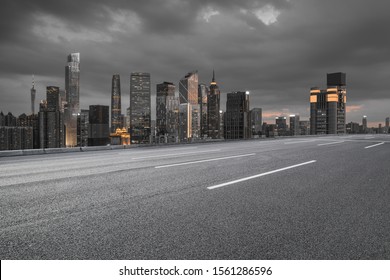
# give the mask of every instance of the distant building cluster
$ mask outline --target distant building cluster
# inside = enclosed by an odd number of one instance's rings
[[[312,87],[310,91],[310,120],[301,120],[299,115],[282,116],[276,117],[273,125],[262,121],[262,108],[250,108],[250,92],[246,91],[227,92],[226,111],[222,111],[220,106],[221,92],[217,83],[214,70],[210,85],[199,82],[198,71],[188,72],[179,82],[178,89],[173,82],[163,82],[156,85],[156,120],[151,120],[151,74],[143,72],[134,72],[130,74],[130,107],[122,115],[120,74],[112,75],[111,94],[111,107],[102,105],[90,105],[88,109],[80,109],[80,53],[73,53],[68,55],[65,67],[65,90],[55,86],[46,86],[46,100],[42,100],[39,105],[39,111],[35,113],[35,101],[36,93],[34,77],[30,91],[31,101],[31,115],[22,114],[18,117],[0,112],[0,150],[41,149],[52,148],[159,143],[185,143],[213,139],[248,139],[253,138],[318,134],[371,133],[389,133],[389,118],[386,118],[385,127],[367,128],[367,117],[363,116],[362,125],[355,123],[346,123],[346,73],[327,73],[327,89]]]

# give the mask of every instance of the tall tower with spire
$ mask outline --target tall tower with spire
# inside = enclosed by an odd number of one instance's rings
[[[80,53],[70,53],[67,58],[67,62],[65,68],[65,87],[67,103],[67,109],[65,113],[66,139],[66,147],[73,147],[77,145],[77,116],[80,112],[79,103],[80,95],[79,91],[80,89]]]
[[[220,91],[215,79],[215,72],[213,69],[213,75],[212,80],[210,84],[210,88],[209,95],[207,101],[208,131],[208,136],[212,138],[212,139],[216,139],[221,138],[220,127]]]
[[[35,114],[35,99],[36,95],[35,84],[34,75],[32,75],[32,87],[30,91],[31,97],[31,114]]]

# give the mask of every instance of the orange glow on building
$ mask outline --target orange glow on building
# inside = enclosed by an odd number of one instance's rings
[[[328,94],[327,97],[327,102],[338,102],[338,95],[336,94]]]
[[[117,128],[115,132],[110,134],[111,142],[111,144],[116,145],[130,145],[130,135],[127,130],[126,128]]]

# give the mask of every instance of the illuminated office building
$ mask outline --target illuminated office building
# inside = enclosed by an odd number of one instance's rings
[[[215,73],[213,70],[213,75],[212,80],[210,85],[210,89],[207,101],[207,121],[208,137],[211,137],[213,139],[218,139],[222,137],[222,131],[221,122],[222,120],[220,114],[220,91],[215,79]]]
[[[66,146],[72,147],[77,145],[77,116],[80,111],[79,105],[80,93],[80,53],[70,53],[67,59],[67,63],[65,67],[65,90],[67,105],[65,112],[66,140]]]
[[[346,133],[346,73],[337,73],[327,74],[327,90],[321,90],[317,87],[312,87],[310,91],[310,124],[311,134],[342,134]]]
[[[179,83],[179,94],[180,102],[181,104],[185,103],[189,103],[192,105],[197,105],[198,103],[198,75],[197,71],[194,71],[189,73],[182,78]]]
[[[151,123],[151,82],[149,73],[137,72],[132,72],[130,78],[130,137],[132,143],[150,143]]]
[[[123,126],[123,118],[121,114],[121,94],[120,75],[118,74],[114,75],[113,75],[112,79],[111,100],[111,133],[115,133],[117,128],[122,128]]]
[[[187,142],[191,140],[192,134],[192,107],[190,103],[183,103],[179,105],[179,120],[178,135],[180,142]]]
[[[226,111],[224,115],[224,139],[246,139],[251,138],[250,118],[249,103],[249,91],[245,92],[233,92],[227,94]]]

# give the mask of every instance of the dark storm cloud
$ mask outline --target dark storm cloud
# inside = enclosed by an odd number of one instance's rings
[[[349,120],[359,120],[362,114],[374,115],[378,122],[390,114],[389,110],[379,113],[370,107],[388,102],[388,81],[386,74],[390,64],[390,38],[387,34],[390,20],[387,14],[389,7],[388,1],[358,1],[354,0],[336,1],[307,0],[249,1],[177,0],[157,1],[153,0],[135,1],[76,1],[5,1],[0,12],[0,50],[2,54],[0,65],[0,110],[8,110],[22,113],[29,107],[27,99],[32,73],[37,75],[37,86],[43,99],[46,85],[51,82],[63,88],[65,59],[68,52],[81,52],[81,101],[83,108],[90,104],[108,104],[112,74],[119,73],[122,79],[123,108],[128,107],[129,75],[131,71],[147,71],[151,73],[153,84],[167,80],[176,83],[187,72],[198,68],[201,81],[208,83],[211,78],[212,68],[216,70],[218,81],[224,93],[233,90],[251,90],[251,107],[261,107],[268,112],[301,113],[304,117],[308,116],[308,91],[311,86],[325,87],[326,73],[342,71],[347,73],[349,106],[362,109],[348,115]]]

